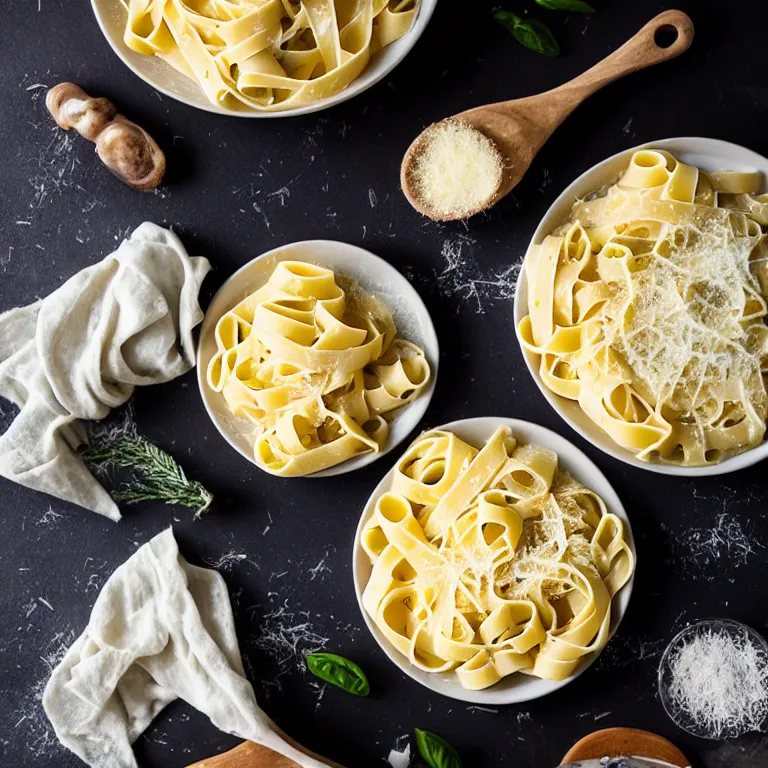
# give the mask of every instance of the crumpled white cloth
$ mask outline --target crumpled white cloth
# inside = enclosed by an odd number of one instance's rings
[[[0,395],[14,402],[22,410],[0,439],[0,476],[87,508],[117,521],[121,518],[117,507],[102,486],[94,479],[76,451],[87,439],[81,419],[101,419],[131,397],[135,386],[167,382],[191,369],[195,360],[192,330],[204,318],[198,303],[199,288],[211,266],[206,258],[190,258],[177,235],[146,221],[102,262],[82,270],[43,300],[0,314]]]
[[[218,729],[261,744],[290,758],[303,768],[327,768],[326,764],[309,757],[290,746],[273,730],[273,724],[258,706],[250,682],[245,678],[228,593],[222,576],[214,570],[192,566],[181,556],[171,528],[146,543],[112,574],[96,600],[88,626],[53,672],[43,695],[43,705],[60,741],[93,768],[138,768],[131,745],[168,703],[180,697],[208,716]]]

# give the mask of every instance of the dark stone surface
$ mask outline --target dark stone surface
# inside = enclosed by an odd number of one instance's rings
[[[649,0],[627,3],[594,0],[601,12],[590,18],[539,11],[561,39],[564,55],[552,61],[523,50],[487,17],[491,3],[442,1],[419,46],[387,80],[341,107],[300,118],[251,122],[205,114],[160,96],[129,72],[107,47],[86,0],[7,0],[0,5],[2,76],[0,80],[0,311],[47,294],[74,272],[100,259],[144,219],[175,227],[192,253],[207,254],[215,268],[204,287],[203,304],[233,270],[266,249],[295,240],[320,237],[350,241],[380,254],[410,276],[432,311],[442,344],[441,378],[424,426],[470,416],[497,414],[532,419],[563,433],[588,453],[608,475],[629,510],[640,556],[635,591],[625,622],[597,664],[571,685],[545,699],[488,713],[431,694],[397,672],[366,631],[354,599],[350,568],[353,531],[368,494],[395,457],[339,479],[279,481],[256,470],[225,444],[205,415],[193,376],[137,393],[134,409],[141,432],[171,451],[217,495],[216,505],[204,521],[193,523],[188,511],[153,505],[127,509],[120,525],[0,480],[0,766],[73,767],[81,763],[57,744],[37,699],[58,650],[82,631],[95,597],[107,576],[142,543],[171,523],[189,560],[213,562],[228,551],[247,554],[224,571],[233,596],[241,645],[260,703],[298,741],[352,768],[380,766],[398,737],[416,726],[436,730],[453,740],[470,768],[552,767],[574,740],[599,727],[623,725],[652,729],[675,740],[699,767],[768,766],[768,747],[758,736],[722,745],[686,737],[668,721],[655,694],[656,663],[668,639],[689,620],[716,615],[741,619],[766,632],[766,490],[764,465],[729,476],[693,481],[663,477],[621,465],[588,445],[558,420],[529,379],[514,337],[510,297],[498,275],[521,260],[531,232],[555,195],[574,177],[608,155],[640,142],[669,136],[704,135],[728,139],[768,155],[765,35],[759,2],[681,1],[698,25],[694,47],[680,59],[622,81],[597,95],[562,126],[515,192],[488,215],[445,227],[421,220],[407,205],[398,188],[398,162],[411,139],[430,121],[481,103],[534,93],[561,83],[607,54],[666,4]],[[72,79],[91,92],[108,96],[155,135],[169,157],[167,184],[156,194],[137,194],[117,181],[97,162],[90,144],[57,131],[44,108],[42,88]],[[295,623],[308,619],[333,649],[353,657],[369,672],[373,694],[362,702],[330,689],[322,696],[297,669],[282,676],[282,691],[265,684],[277,671],[272,660],[255,646],[265,615],[283,606]],[[135,747],[143,766],[181,766],[237,743],[179,702],[162,714]],[[0,402],[0,430],[9,425],[14,409]],[[451,271],[446,257],[458,250],[465,264]],[[309,571],[325,557],[327,570]]]

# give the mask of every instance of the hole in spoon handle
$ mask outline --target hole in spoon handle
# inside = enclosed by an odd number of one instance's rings
[[[653,33],[653,43],[658,53],[662,55],[662,60],[676,56],[688,49],[692,43],[694,30],[692,21],[688,15],[681,11],[671,10],[660,14],[649,23]]]
[[[693,40],[694,32],[693,22],[687,14],[678,10],[670,10],[662,13],[651,20],[610,57],[618,66],[631,64],[626,71],[634,71],[666,61],[679,55],[689,48]]]
[[[645,25],[632,37],[614,52],[564,87],[579,95],[581,100],[601,87],[626,75],[669,60],[681,54],[691,46],[694,34],[693,22],[687,14],[678,10],[668,10],[655,17]]]

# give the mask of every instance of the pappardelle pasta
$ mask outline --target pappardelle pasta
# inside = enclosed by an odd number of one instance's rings
[[[375,53],[404,35],[410,28],[416,12],[417,0],[123,0],[128,12],[124,39],[127,46],[138,53],[161,58],[180,72],[197,82],[211,103],[231,108],[246,107],[263,112],[288,110],[328,97],[342,90],[360,76]]]
[[[609,512],[599,496],[559,469],[557,455],[550,450],[517,442],[508,427],[501,427],[478,449],[446,431],[428,432],[415,441],[395,468],[391,488],[377,500],[373,514],[363,530],[361,544],[374,567],[362,597],[363,606],[389,642],[417,668],[434,673],[454,672],[463,688],[484,689],[518,671],[554,681],[571,677],[588,654],[601,650],[609,638],[612,599],[634,573],[634,555],[624,536],[622,520]]]
[[[765,435],[768,400],[764,378],[768,365],[768,328],[766,324],[768,285],[767,245],[768,195],[757,194],[764,179],[756,172],[708,173],[679,161],[663,150],[637,150],[619,181],[594,197],[575,202],[570,220],[527,252],[526,265],[528,313],[518,328],[523,347],[540,356],[539,374],[545,386],[557,395],[578,402],[582,410],[619,445],[640,458],[690,466],[713,464],[761,443]]]
[[[284,261],[278,264],[267,283],[220,318],[215,329],[217,351],[208,364],[207,385],[222,394],[234,415],[248,419],[256,428],[254,451],[258,466],[275,475],[300,476],[329,468],[367,451],[379,452],[386,445],[390,423],[399,409],[414,400],[430,381],[431,371],[422,348],[399,337],[390,311],[380,300],[364,292],[354,281],[335,275],[332,270],[301,261]]]

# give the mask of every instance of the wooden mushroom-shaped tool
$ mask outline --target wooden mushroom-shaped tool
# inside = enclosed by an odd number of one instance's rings
[[[401,165],[401,185],[408,200],[420,213],[437,220],[452,220],[466,218],[492,206],[518,184],[539,150],[568,115],[589,96],[604,86],[628,74],[674,58],[687,50],[693,41],[694,29],[691,19],[680,10],[668,10],[656,16],[615,52],[576,78],[552,90],[534,96],[473,108],[428,127],[409,147]]]
[[[600,730],[592,733],[580,740],[567,752],[562,761],[563,765],[581,761],[598,760],[605,757],[635,757],[661,761],[677,768],[688,768],[691,764],[679,749],[666,739],[653,733],[637,729],[616,727]]]
[[[75,83],[64,82],[53,87],[46,93],[46,106],[58,125],[65,130],[74,129],[87,140],[95,143],[98,156],[107,167],[122,181],[137,190],[152,190],[160,184],[166,169],[166,160],[164,154],[152,137],[142,128],[118,113],[113,103],[104,97],[92,98]]]

